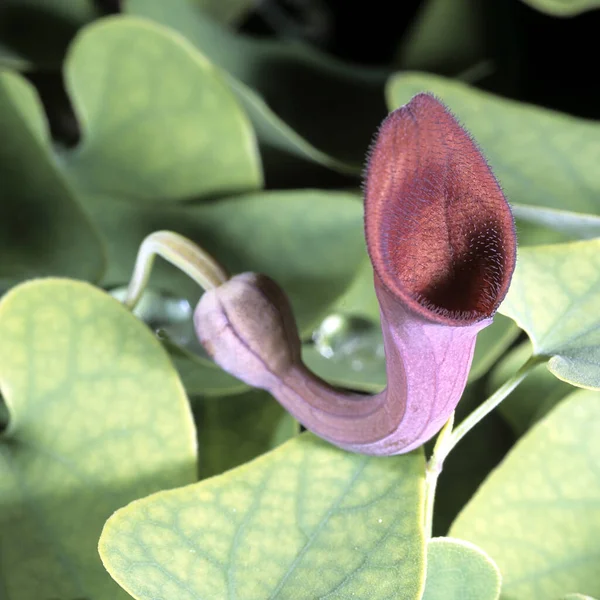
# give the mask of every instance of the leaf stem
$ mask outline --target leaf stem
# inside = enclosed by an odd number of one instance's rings
[[[437,453],[441,452],[441,448],[445,446],[447,440],[452,431],[455,417],[454,411],[438,435],[431,458],[426,464],[425,477],[424,521],[424,528],[426,539],[432,538],[433,516],[434,504],[437,481],[443,465],[434,459]]]
[[[493,410],[516,388],[534,368],[546,360],[546,357],[532,356],[514,375],[476,409],[463,420],[457,427],[453,429],[454,413],[439,434],[431,456],[426,466],[425,483],[424,516],[424,530],[428,540],[432,537],[433,517],[433,509],[438,478],[443,468],[444,461],[452,450],[468,432]]]
[[[206,290],[217,287],[227,281],[228,276],[224,269],[207,253],[188,239],[176,233],[168,231],[158,231],[147,236],[140,246],[125,300],[123,302],[130,310],[136,307],[147,285],[156,255],[160,256],[180,269]]]

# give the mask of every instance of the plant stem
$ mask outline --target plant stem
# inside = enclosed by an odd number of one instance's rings
[[[434,504],[437,481],[442,468],[442,464],[434,460],[436,453],[440,452],[446,441],[451,433],[454,422],[455,415],[454,411],[438,435],[432,456],[426,465],[425,476],[424,522],[424,528],[426,539],[432,538],[433,516]]]
[[[452,450],[470,430],[501,403],[523,380],[534,368],[546,360],[546,357],[533,356],[507,381],[494,393],[460,423],[457,427],[453,429],[454,414],[449,420],[439,434],[431,456],[426,466],[425,485],[424,516],[425,521],[424,528],[427,539],[431,539],[433,520],[433,511],[437,481],[443,468],[444,461]]]
[[[130,309],[135,308],[148,282],[156,254],[179,268],[206,290],[217,287],[227,281],[228,277],[224,269],[207,253],[188,239],[178,234],[168,231],[158,231],[147,236],[140,246],[125,300],[122,302]]]

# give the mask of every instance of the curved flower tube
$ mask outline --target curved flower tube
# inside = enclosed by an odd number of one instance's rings
[[[373,396],[350,393],[334,388],[311,373],[301,362],[299,337],[290,306],[282,290],[267,276],[245,273],[205,293],[194,312],[198,338],[220,366],[248,384],[268,391],[305,427],[331,443],[354,452],[379,455],[407,453],[436,434],[451,415],[464,391],[478,331],[489,325],[510,284],[516,257],[516,238],[513,218],[506,199],[478,147],[447,109],[430,94],[418,94],[408,104],[391,113],[382,124],[369,158],[365,188],[365,227],[368,250],[375,270],[375,287],[380,306],[387,370],[387,389]]]

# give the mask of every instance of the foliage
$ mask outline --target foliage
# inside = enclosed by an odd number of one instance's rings
[[[0,242],[0,597],[12,600],[236,599],[576,600],[600,598],[600,393],[600,93],[592,75],[580,65],[592,51],[600,14],[596,0],[510,0],[498,4],[466,0],[425,0],[401,5],[398,19],[369,2],[358,12],[341,2],[284,3],[277,0],[5,0],[0,7]],[[378,393],[386,384],[386,362],[372,272],[364,241],[361,175],[374,134],[385,115],[421,92],[432,92],[450,108],[480,146],[512,205],[520,247],[512,285],[492,325],[479,333],[467,387],[456,413],[457,427],[415,451],[392,457],[365,456],[341,450],[307,432],[265,391],[252,389],[216,366],[196,339],[191,314],[202,293],[193,280],[159,259],[142,302],[133,312],[121,303],[142,240],[156,230],[173,230],[201,246],[230,273],[261,272],[279,282],[289,298],[299,327],[305,364],[328,383],[359,393]],[[498,411],[477,422],[506,396]],[[557,51],[568,67],[556,68]]]

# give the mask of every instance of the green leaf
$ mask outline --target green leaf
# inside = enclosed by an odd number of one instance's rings
[[[580,239],[592,239],[600,236],[600,217],[594,215],[577,213],[568,211],[542,207],[512,204],[512,210],[517,222],[517,229],[519,233],[519,245],[531,245],[547,243],[555,243],[559,241],[572,241]]]
[[[49,68],[58,66],[62,60],[68,44],[79,28],[101,15],[92,0],[3,0],[0,4],[0,65],[23,69],[29,69],[39,67]]]
[[[561,400],[574,390],[571,385],[559,380],[547,369],[545,364],[540,364],[533,369],[526,378],[499,406],[499,411],[518,437],[527,431],[536,422],[544,416]],[[491,372],[487,388],[491,394],[516,373],[519,368],[525,364],[532,354],[531,342],[526,341],[507,354]]]
[[[190,396],[202,395],[206,397],[215,397],[241,393],[249,389],[247,385],[224,371],[209,359],[191,352],[184,348],[171,343],[164,344],[169,352],[187,393]]]
[[[406,103],[414,94],[424,91],[433,92],[452,110],[481,146],[510,201],[523,204],[549,207],[583,213],[600,214],[600,170],[595,168],[595,154],[600,138],[600,123],[582,119],[499,97],[476,89],[460,82],[431,75],[414,73],[394,75],[389,81],[386,92],[390,110]]]
[[[520,249],[517,266],[508,295],[500,307],[502,313],[516,321],[519,326],[527,332],[532,342],[534,356],[549,357],[548,369],[560,379],[577,386],[600,390],[600,315],[597,308],[600,304],[600,238],[593,240]]]
[[[29,600],[41,598],[126,598],[105,573],[97,554],[97,542],[104,522],[112,512],[132,500],[158,490],[193,482],[196,474],[195,432],[185,393],[168,358],[155,337],[117,301],[87,284],[68,280],[48,279],[25,283],[6,294],[0,304],[0,386],[10,413],[9,427],[0,438],[0,570],[6,595],[13,600]]]
[[[459,539],[445,538],[433,538],[428,542],[427,557],[427,574],[425,590],[421,600],[497,600],[500,594],[501,580],[501,575],[495,563],[484,551],[472,544]]]
[[[562,598],[564,599],[562,600],[596,600],[590,596],[576,593],[573,594],[568,594]]]
[[[564,595],[575,588],[594,595],[600,594],[600,575],[596,558],[600,552],[600,521],[598,508],[600,500],[600,479],[596,459],[600,452],[598,425],[600,421],[600,396],[596,393],[580,390],[571,395],[520,439],[504,461],[489,477],[452,526],[450,535],[471,541],[493,556],[503,576],[502,597],[508,599],[546,600]]]
[[[40,275],[64,275],[83,279],[98,280],[104,268],[103,249],[98,235],[82,211],[73,193],[53,164],[50,154],[50,137],[42,106],[33,87],[18,74],[0,70],[0,182],[0,253],[1,257],[0,277],[5,285]]]
[[[106,211],[108,199],[88,198],[86,206],[106,238],[109,254],[109,268],[105,281],[106,286],[121,286],[129,281],[139,246],[145,236],[159,229],[176,231],[199,244],[232,273],[251,271],[266,273],[278,282],[289,295],[301,330],[307,331],[327,313],[330,307],[345,291],[352,281],[364,255],[363,208],[359,198],[351,194],[313,190],[299,190],[280,192],[266,192],[223,199],[219,202],[177,206],[146,206],[114,201]],[[185,275],[173,267],[158,261],[150,285],[186,298],[195,306],[201,294],[200,288]]]
[[[123,16],[104,19],[85,28],[78,36],[69,51],[65,69],[66,82],[82,128],[83,140],[76,149],[62,155],[63,166],[78,188],[87,193],[145,201],[169,201],[182,200],[219,193],[249,191],[262,186],[261,166],[253,130],[247,117],[215,68],[189,43],[175,32],[144,20]]]
[[[345,292],[334,305],[334,311],[353,317],[362,317],[375,323],[379,323],[380,317],[380,309],[378,300],[375,293],[373,268],[365,247],[364,252],[364,259],[352,283]]]
[[[293,420],[277,401],[266,392],[259,390],[254,390],[231,397],[209,398],[195,398],[192,404],[197,424],[200,452],[200,478],[211,477],[248,462],[291,438],[299,432],[297,424],[294,431]]]
[[[137,600],[161,598],[220,598],[313,600],[327,596],[333,600],[351,598],[419,600],[424,580],[424,543],[422,527],[423,453],[419,451],[397,457],[375,458],[344,452],[306,433],[272,452],[244,466],[195,485],[155,494],[121,509],[108,520],[100,541],[100,552],[105,565],[113,577]]]
[[[561,17],[567,17],[577,15],[583,12],[597,9],[600,5],[599,0],[522,0],[532,7],[542,12]]]
[[[399,51],[398,66],[403,70],[418,70],[444,72],[452,75],[471,67],[484,58],[486,50],[485,45],[483,16],[481,6],[472,0],[428,0],[420,4],[418,13],[406,32],[403,36]]]
[[[228,31],[208,19],[187,0],[172,0],[167,4],[160,0],[127,0],[125,7],[128,12],[149,18],[179,31],[216,65],[228,74],[227,81],[250,116],[261,142],[269,148],[316,162],[338,171],[360,175],[366,151],[378,126],[386,113],[381,92],[387,74],[370,68],[351,67],[301,44],[257,39]]]

